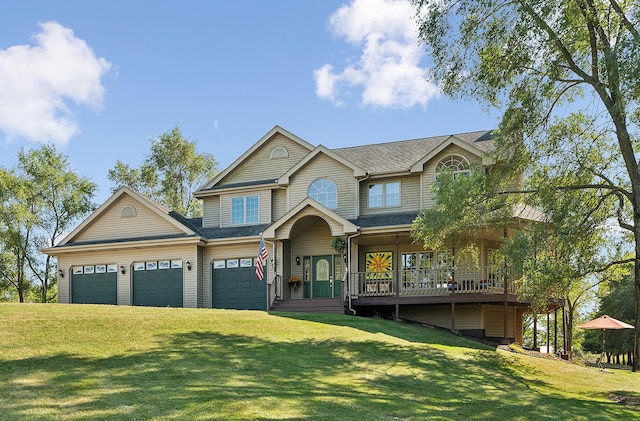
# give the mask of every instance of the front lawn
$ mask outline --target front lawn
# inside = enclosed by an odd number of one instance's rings
[[[461,419],[584,420],[640,418],[640,412],[613,401],[612,396],[640,396],[640,374],[624,370],[602,372],[597,369],[500,351],[440,331],[374,318],[301,314],[269,314],[265,312],[74,305],[0,304],[0,420],[46,419],[68,420],[85,419],[239,419],[380,420]]]

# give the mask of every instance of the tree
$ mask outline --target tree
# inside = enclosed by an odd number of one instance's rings
[[[177,125],[171,131],[163,134],[158,139],[150,138],[151,151],[139,168],[134,168],[127,164],[117,161],[115,167],[108,172],[108,178],[114,183],[113,192],[124,185],[144,194],[173,210],[185,216],[200,216],[202,212],[201,203],[192,196],[192,192],[202,185],[216,174],[218,165],[213,155],[196,151],[197,142],[188,140],[184,138]]]
[[[43,303],[53,298],[50,293],[50,288],[56,283],[55,263],[50,256],[44,256],[38,249],[54,245],[71,226],[95,208],[91,200],[97,186],[88,179],[77,175],[69,166],[68,158],[57,152],[53,145],[44,145],[37,149],[27,151],[21,150],[18,154],[18,164],[9,171],[1,170],[0,179],[2,186],[2,204],[0,208],[0,231],[2,235],[0,239],[0,275],[6,284],[10,284],[16,289],[20,302],[25,301],[25,293],[32,288],[32,281],[37,281],[40,299]]]
[[[27,269],[27,256],[35,252],[31,240],[35,227],[33,215],[30,211],[28,201],[29,187],[13,173],[1,169],[0,174],[0,193],[2,197],[0,208],[0,276],[4,285],[15,289],[19,302],[25,302],[25,297],[31,287],[31,282]]]
[[[54,246],[67,231],[79,220],[95,209],[95,205],[92,201],[97,185],[85,177],[81,177],[71,169],[67,157],[57,152],[54,145],[44,145],[37,149],[19,152],[17,172],[23,184],[29,186],[31,193],[27,198],[27,203],[37,229],[32,239],[35,249]],[[40,295],[42,303],[47,302],[49,289],[56,279],[55,266],[51,256],[47,255],[42,262],[42,253],[27,253],[27,262],[32,272],[40,283]]]
[[[588,200],[575,216],[574,224],[578,225],[593,214],[600,213],[597,220],[610,214],[633,243],[635,319],[640,319],[640,171],[638,161],[640,111],[637,106],[640,96],[640,33],[638,29],[639,8],[637,2],[626,0],[562,0],[554,2],[543,0],[414,0],[421,42],[425,45],[434,62],[431,76],[449,96],[461,98],[473,98],[490,107],[503,109],[496,142],[497,162],[510,162],[502,170],[526,174],[535,181],[526,189],[519,191],[519,200],[535,202],[539,194],[574,192]],[[640,331],[636,329],[634,371],[639,367]],[[613,265],[621,262],[614,258],[607,263]]]

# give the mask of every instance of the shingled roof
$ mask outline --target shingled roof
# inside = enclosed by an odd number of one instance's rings
[[[489,152],[493,147],[493,136],[491,131],[477,131],[473,132],[399,141],[333,149],[332,151],[358,165],[371,174],[380,174],[407,171],[413,165],[438,146],[452,137],[466,142],[484,152]]]

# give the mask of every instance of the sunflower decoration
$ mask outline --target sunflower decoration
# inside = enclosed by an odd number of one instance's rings
[[[393,252],[373,252],[366,254],[366,270],[368,279],[392,279],[393,261]]]

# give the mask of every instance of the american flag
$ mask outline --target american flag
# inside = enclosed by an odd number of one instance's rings
[[[264,270],[263,266],[264,262],[268,257],[268,252],[265,245],[263,238],[261,236],[258,254],[256,262],[256,276],[258,280],[262,281],[264,276]]]

